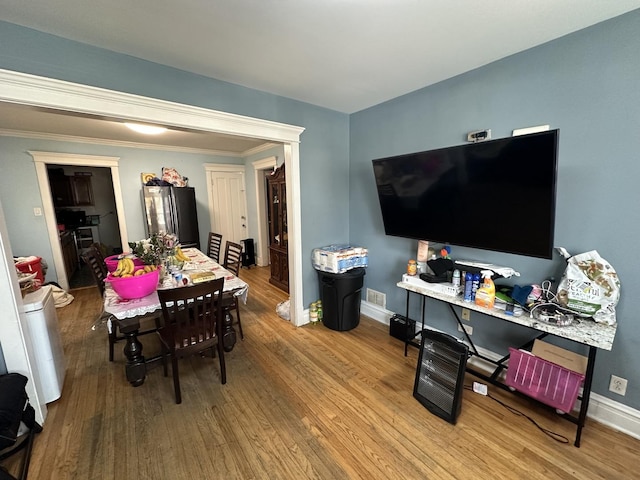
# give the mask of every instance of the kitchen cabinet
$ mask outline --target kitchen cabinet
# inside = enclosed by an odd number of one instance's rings
[[[268,215],[269,231],[269,251],[271,270],[270,283],[287,292],[289,291],[288,250],[288,240],[286,194],[286,183],[285,166],[283,165],[272,173],[267,182]]]
[[[73,232],[70,231],[60,232],[60,240],[64,265],[67,278],[71,278],[77,269],[78,265],[78,255],[76,245],[76,243]]]
[[[90,206],[94,205],[91,177],[90,175],[76,175],[70,177],[71,188],[74,206]]]
[[[70,182],[69,181],[69,177],[65,175],[55,174],[50,173],[49,177],[53,203],[57,207],[73,206],[74,201]]]
[[[54,207],[86,206],[93,206],[94,202],[91,178],[91,175],[73,175],[73,176],[61,174],[54,170],[49,170],[49,180]]]

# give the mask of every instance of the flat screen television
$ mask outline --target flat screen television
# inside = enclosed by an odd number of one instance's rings
[[[372,160],[385,233],[389,235],[481,249],[551,259],[554,241],[557,158],[559,130],[542,132]]]

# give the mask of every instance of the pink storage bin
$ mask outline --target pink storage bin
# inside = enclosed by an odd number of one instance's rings
[[[107,267],[108,272],[112,272],[116,270],[119,259],[129,255],[118,254],[120,255],[116,255],[110,256],[105,258],[105,263]],[[141,266],[145,264],[138,258],[134,256],[131,256],[132,260],[133,260],[134,266]]]
[[[509,348],[510,354],[509,364],[507,369],[506,384],[514,389],[567,414],[572,411],[579,392],[579,388],[584,378],[583,374],[569,370],[563,367],[538,357],[526,351]]]
[[[133,299],[142,298],[154,292],[157,288],[159,280],[159,269],[142,275],[122,278],[109,274],[105,280],[111,284],[115,292],[123,299]],[[143,267],[135,267],[135,272]]]

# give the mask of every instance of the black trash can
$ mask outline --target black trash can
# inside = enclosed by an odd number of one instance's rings
[[[320,287],[320,297],[323,309],[323,324],[328,328],[339,331],[346,331],[355,328],[359,324],[360,316],[361,292],[366,268],[357,268],[338,274],[321,271],[318,272]]]

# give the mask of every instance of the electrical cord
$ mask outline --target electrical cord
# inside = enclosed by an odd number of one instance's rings
[[[547,436],[560,443],[567,444],[569,443],[569,439],[563,435],[557,433],[545,428],[540,425],[532,418],[526,414],[507,404],[495,397],[488,393],[486,396],[493,400],[504,407],[508,411],[517,416],[522,416],[528,420]],[[473,391],[472,387],[468,385],[464,385],[465,389]]]

